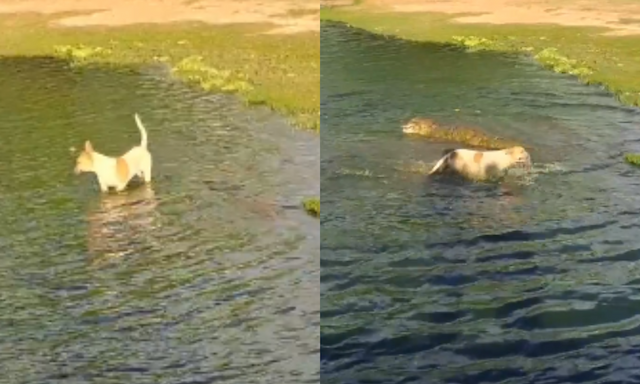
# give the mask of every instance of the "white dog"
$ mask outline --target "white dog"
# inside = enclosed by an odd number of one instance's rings
[[[429,173],[429,175],[446,169],[450,169],[462,175],[472,179],[480,180],[503,175],[505,171],[512,167],[519,165],[523,165],[529,169],[531,165],[531,158],[529,154],[523,147],[517,146],[506,149],[487,151],[480,151],[465,149],[447,150],[445,155],[438,161]]]
[[[118,191],[123,191],[134,176],[142,177],[147,184],[151,181],[152,158],[150,153],[147,148],[147,133],[137,113],[133,115],[141,135],[141,142],[139,146],[135,146],[123,155],[117,158],[106,156],[95,151],[90,141],[85,142],[84,150],[80,154],[77,159],[75,169],[76,174],[84,172],[92,172],[96,174],[100,187],[101,192],[107,192],[110,187],[114,188]]]

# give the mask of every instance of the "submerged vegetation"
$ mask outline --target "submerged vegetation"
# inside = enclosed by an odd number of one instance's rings
[[[593,70],[585,64],[561,55],[556,48],[545,48],[533,57],[543,66],[558,73],[569,74],[578,77],[584,82],[588,83],[589,76],[593,75]]]
[[[319,217],[320,213],[320,201],[319,199],[314,197],[315,198],[307,198],[303,200],[303,206],[306,212],[310,215],[315,217]]]
[[[625,162],[626,162],[632,165],[639,166],[640,166],[640,154],[626,154],[624,158]]]
[[[172,75],[188,83],[210,92],[221,92],[245,94],[255,89],[250,83],[247,75],[236,71],[217,69],[206,63],[205,59],[199,55],[193,55],[185,58],[176,63],[171,70]],[[54,45],[54,51],[55,55],[68,61],[71,66],[79,66],[101,61],[106,60],[113,54],[113,50],[108,48],[100,47],[91,47],[80,44],[76,46],[62,45]],[[169,60],[165,57],[155,57],[153,61],[163,62]]]
[[[112,50],[101,47],[91,47],[80,44],[76,46],[64,45],[53,45],[54,56],[62,58],[68,61],[70,65],[75,66],[89,63],[98,60],[105,59],[112,54]]]
[[[207,91],[217,91],[239,93],[253,91],[253,86],[249,84],[249,80],[246,75],[228,70],[220,70],[206,64],[202,56],[190,56],[178,62],[172,70],[174,75]]]
[[[585,63],[575,59],[571,59],[559,53],[558,49],[554,47],[547,47],[540,50],[530,46],[514,46],[511,44],[514,38],[510,36],[505,41],[487,39],[482,37],[474,36],[453,36],[451,41],[465,48],[470,52],[484,50],[511,51],[519,51],[525,53],[534,53],[533,58],[544,67],[558,73],[573,75],[579,78],[585,83],[589,83],[589,76],[593,75],[594,70]]]
[[[483,50],[487,50],[492,48],[493,44],[491,41],[485,38],[474,36],[459,36],[455,35],[457,36],[452,36],[452,40],[458,44],[465,47],[470,51]]]

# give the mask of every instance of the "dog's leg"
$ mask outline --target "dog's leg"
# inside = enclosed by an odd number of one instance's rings
[[[143,178],[145,183],[150,183],[152,178],[151,174],[152,166],[152,160],[150,156],[145,162],[142,172],[143,174]]]
[[[127,187],[128,183],[122,183],[124,184],[120,184],[115,187],[115,188],[117,192],[121,192]]]
[[[149,169],[145,171],[144,170],[143,177],[145,183],[150,183],[151,181],[151,170]]]
[[[106,183],[101,179],[99,175],[96,175],[99,186],[100,191],[104,193],[107,192],[109,187],[107,183]]]
[[[101,192],[106,193],[107,193],[109,188],[107,184],[102,183],[102,181],[98,180],[99,181],[99,185]]]

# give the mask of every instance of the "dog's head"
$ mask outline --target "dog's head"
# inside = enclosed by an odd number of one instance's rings
[[[519,146],[515,146],[506,150],[506,152],[511,158],[514,164],[529,166],[531,165],[531,159],[530,155],[523,147]]]
[[[90,141],[86,141],[83,151],[79,155],[76,160],[76,163],[74,171],[77,175],[84,172],[90,172],[94,171],[93,156],[94,150]]]

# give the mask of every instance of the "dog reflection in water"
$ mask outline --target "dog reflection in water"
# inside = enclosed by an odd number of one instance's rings
[[[88,248],[93,260],[92,264],[101,264],[129,254],[135,254],[152,238],[150,234],[156,226],[155,220],[157,203],[154,192],[149,185],[144,185],[126,193],[103,195],[100,202],[88,212],[89,229],[88,234]]]

